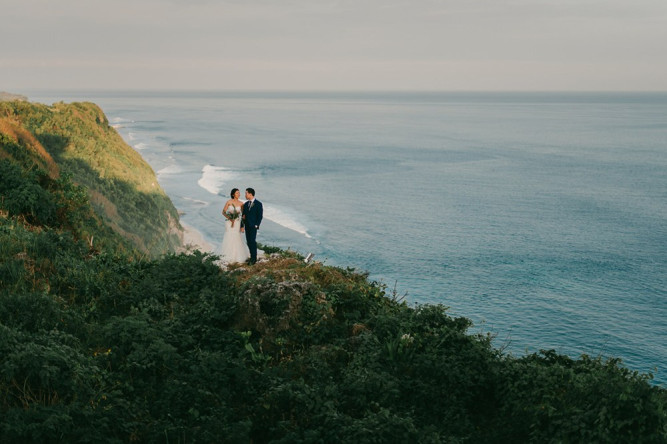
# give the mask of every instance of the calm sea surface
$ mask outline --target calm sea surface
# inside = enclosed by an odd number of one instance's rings
[[[31,100],[49,104],[58,101],[91,101],[100,105],[124,139],[147,159],[176,206],[185,213],[182,220],[202,232],[208,242],[220,246],[224,228],[219,214],[231,188],[254,187],[265,206],[265,220],[257,241],[309,253],[328,264],[365,270],[412,303],[441,303],[450,307],[450,314],[474,320],[473,330],[496,333],[496,345],[516,355],[551,348],[574,357],[583,354],[621,357],[628,368],[654,373],[656,384],[667,383],[667,93],[626,94],[546,93],[274,93],[44,92],[27,93]]]

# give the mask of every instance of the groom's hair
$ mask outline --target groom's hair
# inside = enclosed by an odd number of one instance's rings
[[[255,196],[255,190],[252,188],[248,188],[245,190],[253,196]]]

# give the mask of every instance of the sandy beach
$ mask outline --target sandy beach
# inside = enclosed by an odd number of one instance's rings
[[[201,233],[195,228],[181,221],[181,225],[184,229],[183,234],[183,242],[184,250],[191,249],[197,249],[203,252],[211,253],[214,252],[215,248],[214,246],[206,241]]]

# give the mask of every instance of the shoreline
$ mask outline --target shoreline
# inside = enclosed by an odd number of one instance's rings
[[[209,253],[213,253],[215,249],[213,245],[206,241],[202,233],[192,226],[182,221],[179,222],[183,228],[182,248],[186,251],[190,249],[197,249],[203,252]]]

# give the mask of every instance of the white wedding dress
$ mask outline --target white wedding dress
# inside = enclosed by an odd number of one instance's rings
[[[225,232],[222,243],[222,249],[221,258],[224,263],[232,263],[236,262],[241,263],[245,262],[251,256],[245,239],[244,233],[241,232],[241,218],[234,220],[234,224],[232,228],[232,221],[226,220],[225,223]],[[232,207],[240,214],[243,208],[230,205],[228,212]]]

